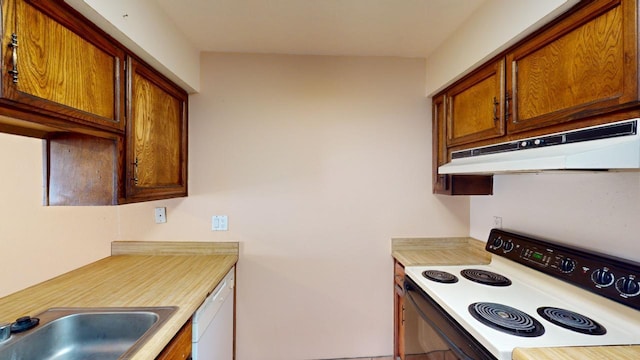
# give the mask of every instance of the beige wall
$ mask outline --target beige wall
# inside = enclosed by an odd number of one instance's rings
[[[567,244],[589,249],[640,262],[640,238],[640,222],[637,217],[640,212],[640,172],[598,173],[550,173],[494,176],[494,197],[474,197],[471,201],[471,235],[486,240],[493,221],[493,216],[501,216],[503,220],[503,227],[544,237]]]
[[[430,106],[424,97],[424,61],[418,59],[205,54],[202,58],[202,92],[190,98],[190,194],[189,198],[119,207],[121,234],[123,239],[170,240],[232,240],[242,242],[238,274],[238,356],[239,360],[304,359],[382,355],[391,355],[393,337],[391,236],[468,235],[468,198],[438,198],[431,194]],[[229,215],[229,232],[211,232],[210,216],[216,214]],[[154,206],[168,206],[168,223],[160,225],[153,224]]]
[[[42,158],[42,140],[3,134],[0,134],[0,168],[2,172],[0,179],[0,198],[2,202],[0,209],[0,259],[2,271],[0,283],[0,297],[45,280],[98,259],[110,255],[110,242],[117,236],[116,211],[114,207],[42,207],[43,191]]]
[[[107,1],[99,0],[64,0],[86,17],[156,69],[188,91],[195,92],[199,90],[199,50],[181,32],[154,0],[111,0]]]
[[[473,14],[473,15],[448,38],[442,44],[428,59],[426,65],[426,94],[432,95],[466,73],[515,43],[574,5],[578,0],[487,0]]]

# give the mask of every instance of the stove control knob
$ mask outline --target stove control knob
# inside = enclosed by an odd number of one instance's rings
[[[617,280],[615,284],[616,289],[619,291],[621,295],[625,297],[629,297],[636,296],[640,294],[640,285],[633,275],[628,277],[622,277]]]
[[[503,248],[504,252],[507,253],[513,250],[514,249],[514,245],[513,242],[509,241],[508,241],[504,243]]]
[[[591,277],[592,281],[596,284],[596,286],[601,288],[606,287],[612,285],[615,279],[614,275],[606,268],[601,269],[597,269],[592,273]]]
[[[560,270],[564,273],[570,273],[574,271],[576,267],[576,261],[570,258],[563,258],[560,263]]]
[[[504,242],[502,238],[500,237],[498,237],[493,240],[493,248],[496,249],[500,248],[503,244]]]

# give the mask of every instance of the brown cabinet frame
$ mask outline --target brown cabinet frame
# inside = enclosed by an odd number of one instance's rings
[[[2,79],[0,95],[0,106],[7,107],[7,111],[1,108],[0,112],[38,124],[31,125],[25,122],[17,122],[18,126],[32,127],[36,130],[32,134],[27,130],[21,132],[19,128],[9,132],[35,136],[41,133],[37,130],[46,132],[59,129],[91,133],[98,133],[102,131],[112,131],[123,133],[125,125],[124,116],[124,66],[125,49],[92,25],[82,20],[81,16],[75,10],[56,1],[32,0],[4,0],[2,6],[3,14],[3,44],[7,44],[12,34],[18,34],[18,46],[14,49],[17,53],[18,77],[20,72],[28,67],[20,62],[20,39],[21,31],[17,27],[17,22],[15,16],[17,1],[21,1],[39,11],[105,53],[112,57],[114,68],[113,81],[114,107],[113,112],[114,118],[109,118],[94,114],[19,91],[10,73],[14,55],[8,46],[2,50]]]
[[[591,0],[580,2],[565,13],[488,61],[470,74],[459,80],[433,97],[433,193],[451,195],[460,194],[492,194],[492,180],[485,176],[461,175],[440,175],[437,171],[438,167],[449,161],[453,151],[494,144],[612,122],[640,116],[640,98],[639,15],[638,0]],[[618,22],[611,21],[622,28],[622,41],[614,45],[623,48],[623,59],[617,58],[624,65],[619,69],[613,70],[622,72],[622,86],[610,96],[582,101],[571,99],[569,106],[528,118],[521,118],[518,113],[518,108],[524,106],[517,91],[519,81],[525,81],[518,73],[519,61],[573,32],[589,22],[598,20],[615,8],[623,18]],[[495,66],[501,62],[505,63],[505,71],[499,105],[500,109],[502,135],[495,131],[480,131],[459,137],[452,136],[452,101],[451,96],[471,87],[477,82],[490,76]],[[442,120],[442,107],[447,109],[447,121]],[[443,136],[444,131],[447,135],[445,140]]]
[[[638,107],[638,12],[636,0],[601,0],[591,2],[573,12],[557,23],[516,47],[506,55],[507,62],[509,69],[507,73],[507,92],[513,100],[513,107],[507,125],[507,133],[513,134],[545,127],[574,121]],[[521,118],[518,113],[519,97],[517,92],[519,79],[518,74],[518,65],[519,61],[549,45],[617,7],[621,12],[622,29],[623,65],[622,69],[614,69],[622,72],[622,88],[612,96],[597,99],[529,118]],[[553,89],[559,91],[562,89]]]
[[[126,111],[128,119],[126,133],[126,197],[125,202],[150,200],[186,196],[188,192],[187,186],[188,118],[188,96],[186,92],[175,85],[163,76],[134,57],[128,57],[127,62],[127,98]],[[178,183],[164,186],[150,187],[139,187],[135,182],[137,165],[134,145],[134,141],[136,121],[133,117],[134,86],[133,81],[134,73],[139,75],[171,96],[179,100],[181,120],[180,127],[180,141],[178,145],[180,156],[179,165],[179,178]],[[153,119],[161,122],[164,119]]]
[[[446,91],[446,146],[454,146],[474,142],[480,140],[489,139],[501,136],[505,134],[505,128],[504,124],[506,103],[505,94],[505,64],[504,59],[500,59],[483,67],[455,84]],[[487,115],[489,120],[494,123],[492,127],[476,131],[463,136],[455,136],[455,125],[461,121],[467,121],[468,119],[458,119],[459,115],[455,113],[456,106],[455,104],[458,96],[466,91],[472,90],[476,86],[492,78],[494,81],[494,86],[498,91],[489,98],[483,99],[478,99],[487,102],[490,106],[484,109],[492,107],[494,111],[488,111]],[[474,103],[474,108],[481,108],[478,103]],[[472,119],[476,121],[479,119]]]

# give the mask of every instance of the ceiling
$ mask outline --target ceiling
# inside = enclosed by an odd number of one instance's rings
[[[426,57],[433,51],[486,0],[179,0],[155,0],[187,38],[202,51],[260,53],[327,55]]]

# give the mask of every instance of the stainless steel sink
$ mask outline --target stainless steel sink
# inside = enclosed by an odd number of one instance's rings
[[[175,311],[178,307],[148,307],[128,308],[53,308],[34,316],[40,319],[40,325],[23,333],[13,334],[10,339],[0,344],[0,360],[105,360],[128,359],[150,338]]]

